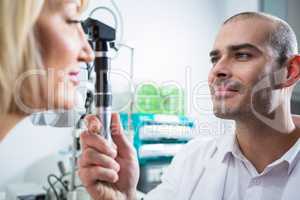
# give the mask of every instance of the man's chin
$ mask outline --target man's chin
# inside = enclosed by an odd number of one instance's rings
[[[238,113],[234,112],[227,110],[221,110],[223,111],[219,110],[214,110],[214,115],[219,118],[224,119],[232,120],[236,119],[237,115],[237,114]]]
[[[234,119],[231,117],[229,117],[231,116],[225,113],[221,113],[215,112],[214,114],[217,118],[226,119]]]

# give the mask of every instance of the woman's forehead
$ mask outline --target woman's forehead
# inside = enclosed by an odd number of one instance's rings
[[[83,6],[80,4],[82,4],[82,0],[62,0],[64,4],[65,3],[73,3],[77,5],[79,7]]]
[[[65,8],[67,6],[74,6],[78,12],[82,9],[84,0],[46,0],[48,5],[51,10],[59,10]]]

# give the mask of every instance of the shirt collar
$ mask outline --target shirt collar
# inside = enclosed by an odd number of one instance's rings
[[[235,148],[236,142],[236,135],[233,133],[229,134],[227,134],[218,138],[217,139],[216,143],[217,145],[217,149],[221,156],[222,162],[226,161],[229,156],[233,154],[231,153],[234,152],[236,147]]]
[[[298,139],[296,143],[281,157],[282,160],[287,161],[289,165],[288,169],[288,173],[290,174],[292,170],[293,170],[296,165],[298,160],[299,160],[300,152],[300,139]]]
[[[230,156],[234,156],[240,159],[243,159],[244,157],[240,150],[239,146],[237,142],[236,135],[234,134],[227,134],[217,139],[217,149],[221,155],[222,161],[223,162],[225,162]],[[279,159],[271,164],[272,165],[279,162],[286,161],[289,165],[288,169],[288,173],[289,175],[296,165],[298,160],[300,159],[300,137],[295,144]]]

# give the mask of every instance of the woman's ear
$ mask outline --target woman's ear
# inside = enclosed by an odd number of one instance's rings
[[[283,85],[284,87],[288,87],[291,86],[299,80],[300,76],[300,55],[295,55],[289,60],[287,68],[287,75],[285,83]]]

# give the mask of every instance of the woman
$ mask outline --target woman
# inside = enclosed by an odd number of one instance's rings
[[[79,62],[89,62],[93,60],[93,53],[88,43],[85,39],[83,31],[79,21],[79,14],[86,4],[86,0],[0,0],[0,53],[0,142],[18,122],[33,112],[52,109],[71,109],[74,105],[74,95],[75,89],[78,84]],[[109,190],[115,187],[122,194],[128,197],[132,197],[135,192],[122,189],[124,185],[133,188],[137,183],[137,176],[138,167],[134,151],[131,145],[127,142],[125,137],[121,132],[117,115],[113,115],[113,123],[117,125],[113,134],[113,139],[121,151],[127,150],[125,154],[115,152],[89,162],[89,160],[82,160],[80,173],[83,183],[94,198],[102,197],[101,189],[97,190],[99,185],[90,185],[90,182],[85,180],[81,175],[87,173],[91,176],[95,175],[95,181],[110,181],[112,178],[115,186],[106,188]],[[99,140],[101,146],[106,145],[110,153],[113,149],[107,146],[106,141],[98,135],[92,134],[100,128],[98,121],[95,126],[95,117],[91,116],[86,120],[89,121],[88,130],[82,135],[83,143],[83,154],[88,155],[91,150],[99,148]],[[95,146],[89,144],[85,141],[91,137],[96,141]],[[127,182],[127,175],[134,173],[134,181]],[[105,168],[109,168],[113,163],[116,171],[112,172]],[[114,176],[117,172],[120,175],[120,179]],[[100,174],[96,173],[100,168]],[[130,172],[123,169],[131,169]],[[88,164],[83,167],[82,163]],[[128,168],[128,165],[134,167]],[[104,177],[110,177],[109,180]]]
[[[1,48],[0,53],[0,142],[18,122],[33,112],[51,109],[71,109],[74,105],[74,95],[75,89],[78,84],[79,66],[79,62],[89,62],[93,60],[93,52],[85,38],[79,19],[80,13],[86,4],[86,0],[27,0],[23,1],[15,0],[0,0],[0,44]]]

